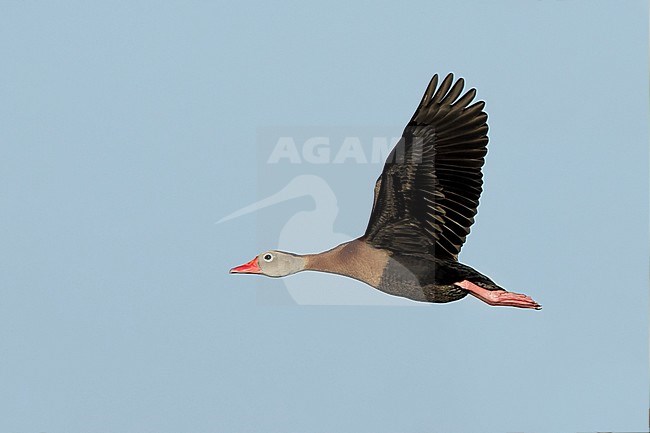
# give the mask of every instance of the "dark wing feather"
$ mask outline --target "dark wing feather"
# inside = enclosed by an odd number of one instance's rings
[[[374,246],[405,254],[432,254],[441,258],[456,259],[474,221],[482,188],[482,175],[481,170],[487,150],[488,136],[487,115],[483,110],[485,104],[481,101],[471,104],[476,94],[475,88],[463,93],[464,81],[461,77],[454,84],[453,75],[448,74],[438,88],[438,75],[433,77],[416,111],[404,131],[402,138],[392,151],[375,186],[375,197],[368,227],[363,239]]]

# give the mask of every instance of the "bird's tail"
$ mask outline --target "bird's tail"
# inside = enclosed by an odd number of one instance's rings
[[[488,277],[485,275],[468,266],[464,265],[462,266],[466,269],[467,273],[465,276],[466,279],[471,282],[482,288],[493,291],[498,290],[505,290]]]
[[[471,282],[482,288],[493,291],[498,290],[506,290],[495,283],[490,279],[486,277],[483,278],[485,279],[479,279],[481,280],[475,279],[467,279]]]

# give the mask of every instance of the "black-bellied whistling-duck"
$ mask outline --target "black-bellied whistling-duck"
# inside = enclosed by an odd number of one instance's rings
[[[443,303],[461,299],[469,293],[490,305],[540,309],[540,305],[528,296],[506,291],[486,276],[458,261],[457,257],[474,221],[482,188],[482,168],[487,150],[487,115],[483,110],[485,104],[482,100],[471,104],[477,92],[473,88],[463,94],[464,81],[461,77],[454,83],[453,74],[448,74],[437,89],[438,76],[434,75],[418,107],[403,133],[402,138],[389,155],[374,189],[374,202],[368,226],[363,236],[318,254],[300,255],[273,250],[262,253],[246,264],[231,269],[231,273],[261,274],[272,277],[280,277],[307,270],[340,274],[362,281],[386,293],[424,302]]]

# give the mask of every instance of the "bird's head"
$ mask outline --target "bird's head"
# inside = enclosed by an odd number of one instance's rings
[[[305,268],[305,258],[301,256],[285,252],[272,250],[264,252],[260,254],[249,262],[231,269],[229,273],[248,274],[259,274],[271,277],[281,277],[293,274],[302,270]]]

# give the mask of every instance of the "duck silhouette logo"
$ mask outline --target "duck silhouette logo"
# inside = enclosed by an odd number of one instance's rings
[[[283,277],[305,271],[312,271],[342,275],[362,282],[376,289],[375,293],[387,299],[403,298],[424,303],[445,303],[460,300],[469,294],[492,306],[506,306],[538,310],[542,307],[529,296],[505,290],[485,275],[458,261],[458,255],[474,221],[482,188],[482,168],[487,150],[488,136],[487,116],[484,101],[473,102],[477,92],[473,88],[463,93],[464,81],[448,74],[438,87],[438,76],[434,75],[401,138],[389,155],[374,188],[374,201],[365,233],[354,240],[332,232],[331,243],[341,243],[321,253],[301,255],[278,250],[264,251],[246,263],[231,269],[231,274],[255,274],[270,277]],[[305,175],[295,178],[279,192],[223,218],[222,222],[298,196],[310,195],[316,199],[315,211],[297,213],[285,225],[280,235],[280,246],[294,227],[314,227],[314,222],[306,219],[318,217],[320,225],[332,227],[338,211],[336,197],[325,181],[317,176]],[[300,303],[328,303],[301,301],[300,288],[287,286],[292,296]]]

